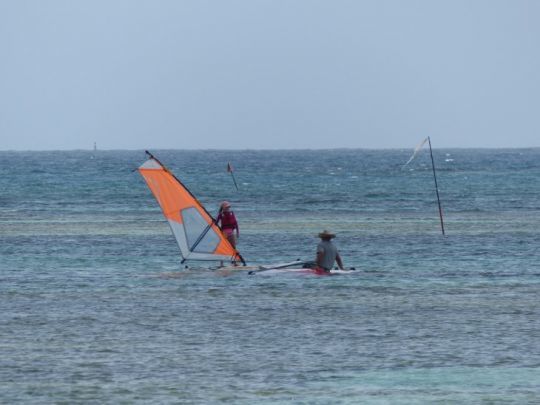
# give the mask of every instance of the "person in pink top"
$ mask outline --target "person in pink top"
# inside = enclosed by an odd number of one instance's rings
[[[223,233],[234,248],[236,248],[236,242],[239,237],[239,229],[237,221],[234,213],[231,209],[231,204],[227,201],[222,202],[219,214],[216,220],[216,222],[221,229]]]

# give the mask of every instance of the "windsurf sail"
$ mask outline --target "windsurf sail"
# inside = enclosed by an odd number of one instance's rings
[[[138,169],[161,208],[164,215],[170,226],[183,258],[182,262],[189,260],[222,261],[223,260],[240,261],[245,264],[244,260],[239,253],[229,242],[222,233],[214,219],[182,182],[175,177],[160,161],[147,151],[149,158]]]

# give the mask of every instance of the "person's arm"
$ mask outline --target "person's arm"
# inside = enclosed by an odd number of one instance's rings
[[[234,220],[234,224],[236,233],[236,237],[239,238],[239,228],[237,220],[234,213],[232,213]]]
[[[324,254],[324,250],[323,248],[318,246],[317,249],[316,258],[315,262],[316,262],[317,267],[321,267],[321,264],[323,260]]]
[[[317,267],[321,267],[322,260],[323,258],[324,252],[318,251],[316,255],[316,263]]]
[[[221,228],[221,222],[222,218],[221,209],[217,217],[215,222],[217,226]]]
[[[336,255],[336,261],[338,265],[339,269],[344,270],[344,268],[342,260],[338,252]]]

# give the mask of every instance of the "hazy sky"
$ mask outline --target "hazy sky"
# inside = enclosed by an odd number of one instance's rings
[[[0,0],[0,150],[91,149],[95,141],[100,149],[186,148],[247,149],[306,148],[412,148],[429,134],[435,147],[513,147],[540,146],[540,0],[507,0],[324,0]]]

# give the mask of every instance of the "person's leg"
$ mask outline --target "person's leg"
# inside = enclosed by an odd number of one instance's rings
[[[234,233],[232,233],[228,235],[227,234],[227,238],[231,245],[235,248],[236,248],[236,237]]]

